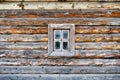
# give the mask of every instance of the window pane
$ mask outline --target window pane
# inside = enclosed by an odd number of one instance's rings
[[[60,49],[60,42],[55,42],[55,49]]]
[[[68,42],[63,42],[63,49],[66,50],[68,49]]]
[[[64,39],[68,39],[68,31],[63,31],[63,37]]]
[[[53,35],[55,35],[55,39],[60,39],[60,31],[59,30],[55,30],[55,34]]]

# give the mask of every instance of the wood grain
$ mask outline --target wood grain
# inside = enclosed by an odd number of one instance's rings
[[[98,9],[91,9],[93,10],[88,9],[76,10],[78,9],[73,9],[69,10],[71,9],[65,10],[67,9],[59,10],[53,10],[55,9],[47,10],[36,10],[32,9],[34,10],[23,10],[25,11],[21,10],[0,10],[0,18],[120,18],[120,12],[119,10],[115,10],[103,9],[105,10],[101,9],[102,10]]]
[[[0,58],[0,66],[120,66],[120,59],[77,59],[63,58],[49,59],[25,59],[21,58],[23,59],[15,58],[12,59],[8,58]]]
[[[74,36],[76,37],[75,40],[77,42],[119,42],[120,40],[120,35],[118,34],[78,34]]]
[[[116,59],[115,58],[117,59],[120,58],[120,50],[75,50],[75,55],[71,57],[64,57],[66,56],[62,57],[64,56],[56,57],[55,56],[53,57],[48,56],[48,50],[0,50],[0,58],[19,58],[23,59],[21,58],[26,59],[41,59],[54,58],[52,59],[59,58],[57,59],[64,58],[79,59],[83,58],[86,59],[91,58],[89,59],[100,58],[102,59],[107,58],[112,59],[112,58]]]
[[[22,26],[0,26],[0,34],[48,34],[48,26],[47,25],[43,26],[38,26],[40,25],[36,26],[26,26],[20,25]],[[78,34],[119,34],[120,32],[120,26],[77,26],[76,24],[75,29],[75,33]]]
[[[0,27],[0,33],[3,34],[47,34],[48,32],[48,28],[46,27]]]
[[[1,34],[0,37],[0,42],[48,42],[48,35],[46,34],[38,34],[34,35],[22,34],[17,34],[5,35]],[[75,41],[78,42],[119,42],[120,40],[120,35],[118,34],[76,34],[75,37]]]
[[[20,43],[22,42],[17,43],[11,42],[0,42],[0,50],[44,50],[48,49],[47,45],[49,44],[46,42],[40,42],[36,43],[32,42],[28,42],[24,43],[25,42]]]
[[[92,80],[98,79],[99,80],[103,79],[101,80],[111,80],[109,79],[115,80],[119,80],[120,76],[120,74],[23,74],[25,75],[21,74],[1,74],[0,77],[0,79],[8,80],[9,79],[14,80],[12,79],[19,80],[68,80],[72,79],[76,80],[80,79],[83,80],[87,79]]]
[[[120,25],[120,18],[28,18],[30,19],[26,18],[0,18],[0,25],[7,25],[11,26],[16,25],[41,25],[56,24],[62,24],[71,23],[77,25]]]
[[[119,34],[120,32],[120,26],[76,26],[75,32],[77,33],[75,34],[114,34],[112,33],[116,34]]]
[[[48,42],[48,35],[46,34],[35,34],[37,35],[30,34],[32,35],[26,34],[27,35],[23,34],[17,34],[5,35],[1,35],[0,33],[0,43],[1,41],[6,42]]]
[[[18,43],[10,42],[0,42],[0,50],[47,50],[48,49],[47,45],[48,47],[48,43],[46,42],[16,42]],[[93,42],[89,42],[87,43],[76,43],[75,48],[75,49],[80,50],[120,50],[120,44],[117,42],[101,42],[93,43],[95,42],[91,43]]]
[[[87,43],[76,43],[76,44],[75,48],[79,50],[120,50],[120,43],[118,42],[98,42],[94,43],[93,41],[93,43],[89,42]]]
[[[0,66],[0,74],[89,74],[87,73],[92,74],[110,74],[108,73],[115,74],[120,74],[120,67],[118,66],[101,66],[103,67],[97,66]]]

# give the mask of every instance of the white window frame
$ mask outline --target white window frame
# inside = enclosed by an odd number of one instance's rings
[[[49,24],[48,27],[48,55],[51,56],[74,56],[75,52],[75,41],[74,37],[75,33],[75,25],[73,24]],[[63,52],[54,51],[54,30],[69,30],[69,36],[70,34],[69,39],[69,45],[68,43],[69,47],[69,50],[61,51]]]

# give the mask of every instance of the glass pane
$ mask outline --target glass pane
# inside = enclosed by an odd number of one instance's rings
[[[55,39],[60,39],[60,31],[56,30],[55,30],[55,34],[53,35],[55,35]]]
[[[63,42],[63,48],[64,50],[68,49],[68,42]]]
[[[64,39],[68,39],[68,31],[63,31],[63,37]]]
[[[55,49],[60,49],[60,42],[55,42]]]

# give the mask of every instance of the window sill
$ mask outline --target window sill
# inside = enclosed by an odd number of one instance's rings
[[[48,56],[57,56],[55,57],[60,56],[64,56],[69,57],[74,56],[74,52],[64,51],[66,52],[53,52]]]

